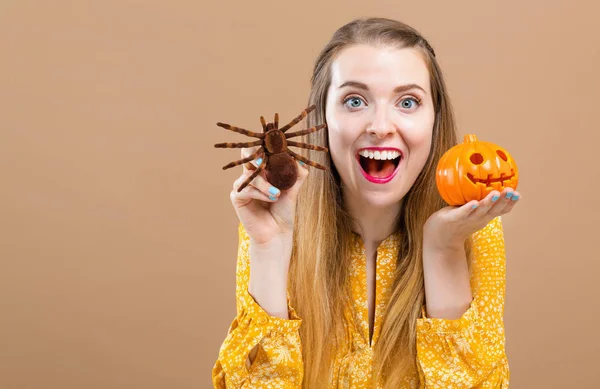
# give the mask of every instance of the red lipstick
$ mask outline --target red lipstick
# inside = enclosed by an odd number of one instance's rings
[[[357,152],[356,157],[357,162],[359,166],[361,172],[364,177],[370,182],[378,184],[384,184],[390,181],[394,178],[398,171],[403,159],[403,154],[401,150],[397,148],[391,147],[368,147],[359,149],[359,152],[364,150],[373,151],[396,151],[400,153],[398,165],[394,169],[393,173],[386,177],[376,177],[372,176],[364,170],[360,162],[361,155]]]

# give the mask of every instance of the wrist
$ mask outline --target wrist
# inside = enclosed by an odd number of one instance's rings
[[[466,254],[464,245],[464,241],[443,242],[443,243],[431,241],[424,241],[423,246],[423,257],[424,261],[430,261],[447,263],[451,263],[461,259],[466,258]]]
[[[441,253],[452,253],[459,252],[464,250],[464,245],[467,238],[465,238],[454,236],[449,237],[447,236],[440,236],[430,233],[425,230],[423,240],[423,250],[426,250],[430,252]]]
[[[267,241],[263,242],[256,242],[251,236],[249,240],[250,244],[250,249],[260,252],[268,253],[280,250],[291,250],[293,242],[293,232],[285,232],[283,233],[275,234],[272,238]]]

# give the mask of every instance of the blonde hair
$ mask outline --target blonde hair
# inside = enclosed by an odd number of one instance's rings
[[[443,153],[458,142],[454,117],[443,78],[432,48],[415,29],[398,21],[382,18],[356,19],[338,29],[317,58],[314,66],[309,105],[316,104],[316,110],[307,117],[307,128],[326,122],[325,111],[327,94],[331,81],[330,67],[333,61],[343,49],[356,44],[384,45],[400,48],[413,48],[420,51],[429,70],[435,115],[430,154],[424,168],[403,200],[397,222],[402,238],[390,301],[384,316],[379,339],[374,348],[374,363],[373,382],[382,381],[385,388],[399,388],[407,377],[417,377],[416,354],[416,323],[425,299],[422,261],[423,225],[429,216],[446,205],[438,194],[435,184],[435,168]],[[345,334],[343,328],[344,308],[349,302],[350,291],[348,279],[349,253],[352,219],[343,207],[340,178],[328,153],[309,151],[304,153],[312,160],[328,167],[327,171],[312,169],[298,196],[294,234],[294,245],[289,276],[290,301],[304,322],[300,328],[305,372],[303,388],[327,388],[332,359],[338,343],[343,341]],[[308,143],[328,146],[327,129],[303,137]],[[466,241],[465,248],[470,254],[470,241]]]

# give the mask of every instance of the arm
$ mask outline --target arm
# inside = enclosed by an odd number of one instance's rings
[[[508,388],[509,372],[505,349],[504,325],[503,320],[504,308],[506,259],[501,217],[496,217],[486,226],[473,235],[473,261],[469,289],[456,280],[459,305],[452,307],[455,312],[443,312],[438,310],[441,304],[432,312],[448,315],[452,318],[426,317],[430,310],[423,309],[423,318],[417,320],[417,355],[421,378],[428,388],[454,388],[491,387]],[[464,280],[466,257],[457,267],[458,271],[450,279]],[[464,304],[468,299],[471,290],[473,297],[464,313],[455,318],[456,314],[461,312],[460,304]],[[442,286],[435,291],[444,290]],[[450,256],[459,255],[451,252]]]
[[[287,296],[287,284],[289,268],[289,262],[292,252],[292,232],[285,238],[269,243],[269,247],[262,247],[250,240],[247,244],[250,259],[249,274],[240,271],[243,280],[242,285],[238,282],[238,289],[236,294],[241,297],[246,297],[248,291],[252,297],[269,315],[289,320],[289,306]],[[241,233],[244,240],[248,238],[240,222]],[[239,265],[245,272],[248,268],[247,261]],[[283,262],[282,258],[289,259]]]
[[[425,290],[427,304],[426,308],[428,317],[450,319],[458,319],[465,313],[471,304],[473,297],[470,282],[470,276],[464,245],[452,249],[438,250],[424,242],[423,253],[423,266]]]
[[[238,230],[239,242],[236,275],[236,305],[237,315],[230,327],[212,371],[213,384],[215,388],[254,388],[273,387],[300,388],[303,376],[303,366],[300,339],[298,329],[301,324],[301,320],[289,303],[289,298],[284,291],[286,309],[281,308],[281,297],[270,297],[267,288],[257,287],[257,293],[264,297],[259,301],[264,302],[266,309],[261,306],[248,290],[250,282],[250,256],[255,254],[256,250],[251,250],[249,238],[240,222]],[[269,273],[256,273],[256,280],[266,284],[269,279]],[[274,285],[274,288],[282,288],[282,285]]]

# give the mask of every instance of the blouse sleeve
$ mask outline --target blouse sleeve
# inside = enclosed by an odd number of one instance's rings
[[[226,337],[220,348],[217,360],[212,370],[212,377],[214,388],[301,388],[303,376],[303,366],[299,328],[302,321],[291,306],[288,292],[288,309],[289,319],[283,319],[269,315],[254,299],[248,292],[249,274],[249,238],[241,222],[238,228],[239,241],[236,272],[236,308],[237,314],[230,326]],[[250,364],[249,353],[255,346],[259,346],[252,364]]]
[[[505,340],[503,316],[504,310],[506,259],[501,217],[496,217],[485,227],[473,235],[473,260],[471,268],[471,286],[474,298],[469,308],[460,319],[452,320],[427,318],[423,308],[423,317],[417,320],[417,355],[420,377],[426,388],[507,388],[509,381],[509,368],[505,350]]]

